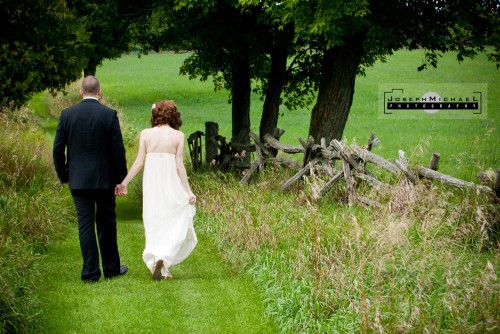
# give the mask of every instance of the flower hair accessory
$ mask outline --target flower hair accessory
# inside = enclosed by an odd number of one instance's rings
[[[152,109],[150,110],[154,110],[156,108],[156,104],[152,104]]]

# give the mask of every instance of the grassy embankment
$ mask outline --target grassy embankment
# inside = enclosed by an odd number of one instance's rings
[[[64,224],[71,216],[68,198],[54,179],[50,151],[46,143],[44,133],[37,128],[36,121],[25,108],[14,113],[8,111],[0,112],[0,333],[29,333],[40,324],[39,314],[40,300],[36,295],[35,284],[45,279],[35,267],[35,263],[40,260],[47,251],[47,245],[63,236],[66,230]]]

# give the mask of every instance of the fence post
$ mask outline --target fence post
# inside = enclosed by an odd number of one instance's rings
[[[196,171],[201,165],[202,161],[202,149],[201,138],[204,134],[200,131],[197,131],[190,135],[188,139],[188,143],[190,154],[192,161],[193,167]]]

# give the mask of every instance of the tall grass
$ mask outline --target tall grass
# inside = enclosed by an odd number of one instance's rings
[[[375,210],[348,206],[337,200],[335,204],[326,199],[316,202],[312,195],[312,184],[304,185],[288,194],[276,194],[276,181],[284,181],[290,176],[287,171],[266,170],[251,187],[239,185],[236,178],[216,172],[197,174],[194,188],[201,196],[198,209],[209,218],[202,228],[212,238],[229,261],[250,273],[265,291],[268,315],[276,320],[283,333],[369,333],[374,332],[407,333],[476,333],[495,332],[500,328],[499,269],[498,240],[486,231],[491,228],[499,229],[499,211],[485,197],[472,192],[464,194],[459,191],[438,186],[414,188],[408,200],[408,193],[401,189],[377,198],[384,198],[385,209]]]
[[[36,121],[28,111],[24,109],[14,112],[7,111],[0,113],[0,284],[0,333],[27,333],[37,326],[38,302],[32,291],[33,284],[38,284],[40,277],[33,265],[52,240],[59,237],[63,229],[63,223],[69,214],[69,207],[58,186],[52,167],[51,151],[46,142],[45,134],[37,128]]]

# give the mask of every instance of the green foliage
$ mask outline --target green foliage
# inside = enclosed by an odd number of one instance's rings
[[[499,10],[496,1],[463,1],[459,0],[449,1],[370,1],[366,0],[352,1],[325,1],[321,0],[307,1],[265,1],[239,0],[244,6],[260,5],[272,16],[275,23],[281,26],[288,24],[294,24],[297,39],[306,40],[309,45],[327,49],[344,43],[357,33],[361,32],[365,35],[363,64],[368,65],[402,47],[411,49],[424,48],[432,52],[457,51],[457,61],[461,61],[466,57],[475,57],[480,51],[488,54],[491,60],[499,62]],[[427,64],[435,66],[436,62],[431,61]],[[494,49],[486,49],[486,46],[494,46]]]
[[[188,75],[190,79],[199,78],[204,81],[211,77],[215,90],[225,89],[232,95],[232,85],[235,73],[236,60],[242,57],[249,57],[251,77],[256,83],[255,91],[262,95],[263,100],[266,93],[271,63],[269,54],[273,48],[280,45],[289,48],[290,58],[293,58],[286,74],[284,103],[290,110],[310,104],[313,98],[312,92],[317,78],[317,68],[311,64],[311,59],[319,59],[309,53],[302,43],[292,44],[293,32],[290,28],[283,28],[273,23],[260,6],[247,4],[243,6],[231,1],[172,1],[156,5],[150,15],[134,23],[131,28],[134,41],[141,52],[168,50],[179,52],[188,50],[192,52],[180,68],[180,74]]]
[[[47,145],[45,135],[37,128],[33,117],[24,109],[14,114],[9,111],[0,113],[0,284],[0,332],[15,333],[29,333],[38,325],[39,301],[33,293],[33,285],[39,283],[40,276],[34,265],[45,251],[48,244],[61,235],[63,223],[69,216],[69,203],[60,192],[61,188],[57,185],[51,165],[51,151]]]
[[[25,103],[33,94],[46,89],[58,90],[63,89],[65,85],[79,77],[85,57],[83,46],[88,40],[79,22],[68,9],[65,2],[61,0],[40,0],[20,1],[8,0],[2,2],[0,13],[0,28],[4,32],[0,38],[0,106],[4,107],[10,105],[19,106]]]
[[[96,67],[101,64],[104,59],[114,59],[119,57],[130,48],[130,36],[128,32],[128,27],[130,22],[128,13],[124,12],[126,9],[120,7],[119,1],[113,0],[94,0],[92,1],[72,0],[67,2],[68,7],[79,20],[88,38],[88,42],[84,47],[83,52],[88,62],[82,65],[86,74],[95,75]]]
[[[0,37],[0,94],[1,98],[0,106],[10,106],[19,107],[29,100],[35,93],[48,89],[53,92],[64,89],[66,85],[79,78],[85,69],[85,74],[95,74],[95,69],[105,59],[117,58],[130,49],[130,37],[128,30],[131,17],[124,7],[120,7],[118,1],[113,0],[79,1],[46,0],[14,1],[8,0],[3,2],[0,14],[1,30],[10,32]]]

